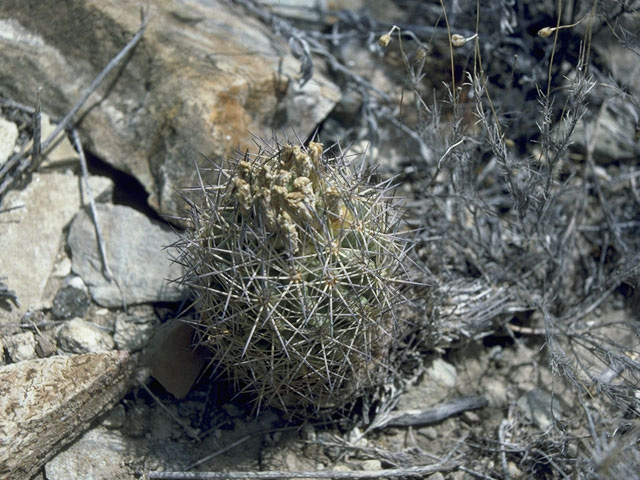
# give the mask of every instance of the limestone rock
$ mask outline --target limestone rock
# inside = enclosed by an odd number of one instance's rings
[[[0,224],[0,237],[2,241],[0,252],[0,276],[5,277],[7,285],[15,292],[20,303],[20,308],[7,304],[7,308],[0,308],[0,322],[14,322],[28,310],[35,310],[46,306],[51,299],[44,298],[47,281],[54,268],[61,243],[63,230],[81,206],[81,191],[79,187],[81,183],[77,176],[58,173],[36,173],[29,184],[22,190],[9,191],[5,196],[2,207],[10,211],[3,212]],[[95,196],[111,187],[111,181],[105,177],[90,177],[90,184]]]
[[[140,43],[121,67],[91,97],[78,116],[85,147],[116,167],[136,176],[150,195],[148,202],[161,213],[176,214],[182,203],[174,189],[196,184],[197,177],[193,166],[203,155],[218,162],[237,149],[253,148],[252,134],[270,138],[273,132],[294,128],[301,138],[306,137],[333,107],[340,96],[338,88],[317,71],[311,81],[299,89],[297,80],[300,64],[290,53],[285,41],[277,38],[262,24],[237,5],[221,1],[201,2],[193,0],[178,2],[166,0],[147,4],[150,22]],[[0,62],[3,66],[0,87],[6,95],[24,103],[33,103],[36,88],[42,86],[43,110],[62,117],[102,69],[123,47],[139,27],[139,3],[112,0],[64,2],[49,0],[30,3],[27,9],[21,0],[4,0],[0,6]]]
[[[34,359],[36,356],[36,341],[32,332],[23,332],[25,333],[20,333],[4,338],[4,344],[9,357],[13,363]]]
[[[10,365],[0,368],[0,417],[2,424],[0,431],[0,478],[11,480],[21,480],[31,478],[51,458],[80,434],[92,420],[109,408],[127,392],[134,376],[134,363],[127,353],[114,351],[107,353],[38,359]]]
[[[75,318],[63,324],[59,330],[57,335],[59,347],[64,351],[70,353],[91,353],[112,350],[115,346],[111,335],[106,331],[80,318]]]
[[[167,279],[174,279],[181,276],[180,266],[171,262],[165,248],[178,240],[177,234],[128,206],[100,204],[97,207],[108,261],[115,280],[110,283],[104,276],[102,262],[98,249],[94,225],[88,212],[82,211],[77,214],[70,227],[68,242],[72,255],[72,271],[83,279],[95,301],[102,306],[121,308],[123,301],[129,304],[174,301],[181,299],[181,291],[176,285],[167,283]]]

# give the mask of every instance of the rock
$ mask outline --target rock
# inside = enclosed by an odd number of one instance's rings
[[[433,427],[422,427],[417,429],[417,433],[424,436],[430,440],[434,440],[438,437],[438,433],[436,429]]]
[[[96,427],[85,434],[67,449],[60,453],[45,465],[45,472],[47,480],[98,480],[103,479],[126,480],[135,478],[135,473],[126,466],[131,448],[129,440],[120,432],[108,430],[104,427]],[[86,452],[91,452],[90,456]]]
[[[0,272],[12,290],[16,293],[21,306],[8,309],[0,308],[0,323],[13,323],[20,319],[27,311],[47,307],[51,298],[45,298],[45,287],[56,262],[62,239],[62,232],[82,204],[79,186],[79,178],[73,175],[58,173],[35,173],[30,183],[22,190],[11,190],[4,196],[2,208],[8,210],[14,207],[20,207],[3,213],[0,225],[0,236],[2,244],[0,251]],[[90,184],[95,195],[111,187],[111,181],[104,177],[90,177]]]
[[[570,138],[573,148],[586,153],[588,146],[586,141],[593,142],[594,147],[593,156],[594,161],[600,164],[607,164],[624,160],[634,161],[640,154],[640,144],[635,139],[636,114],[634,108],[628,102],[618,99],[611,99],[608,103],[608,108],[603,110],[593,107],[576,126]],[[585,130],[589,133],[585,137]]]
[[[546,390],[536,388],[529,391],[520,397],[517,402],[517,406],[527,419],[535,424],[539,429],[544,430],[548,429],[553,424],[554,418],[559,418],[562,412],[559,397],[554,397]]]
[[[111,335],[106,331],[80,318],[75,318],[63,324],[58,331],[57,339],[59,347],[64,351],[70,353],[89,353],[113,350],[115,345]]]
[[[67,277],[71,272],[71,260],[66,254],[57,259],[52,272],[52,277],[56,277],[61,278]]]
[[[319,72],[303,88],[298,88],[297,78],[301,63],[290,54],[286,41],[278,38],[239,5],[215,0],[208,2],[151,2],[147,9],[150,20],[142,41],[90,99],[75,118],[83,118],[79,126],[86,148],[120,169],[135,176],[150,194],[149,204],[162,213],[177,214],[182,202],[175,189],[195,185],[198,179],[193,164],[204,156],[219,162],[236,150],[253,149],[252,134],[268,138],[276,131],[294,127],[299,138],[307,136],[333,107],[340,96],[339,90]],[[0,62],[3,66],[0,88],[6,95],[24,103],[32,103],[37,86],[42,86],[43,110],[62,117],[102,69],[124,46],[139,27],[139,4],[110,0],[99,2],[80,1],[62,4],[54,0],[35,2],[27,10],[20,0],[4,0],[0,6]]]
[[[426,477],[428,480],[445,480],[445,479],[444,475],[440,472],[437,472],[433,474]]]
[[[3,342],[0,342],[0,366],[1,366],[5,365],[6,361],[5,360],[5,355]]]
[[[151,302],[167,302],[179,300],[182,295],[179,287],[166,281],[181,276],[181,268],[170,260],[165,248],[178,240],[177,234],[135,210],[126,206],[99,204],[97,209],[108,261],[115,280],[110,282],[104,277],[101,258],[98,249],[94,225],[88,212],[82,211],[77,214],[70,227],[68,242],[72,255],[72,270],[84,280],[95,302],[102,306],[113,307],[121,307],[123,303],[132,304]]]
[[[482,381],[484,393],[488,400],[491,407],[498,408],[504,408],[508,403],[509,398],[508,396],[507,383],[501,378],[487,378]]]
[[[53,299],[51,314],[57,319],[65,320],[77,317],[83,318],[87,311],[90,303],[89,298],[85,290],[69,285],[61,288]]]
[[[121,402],[115,406],[108,412],[104,416],[101,421],[101,425],[109,429],[116,429],[121,428],[124,424],[126,420],[126,412],[124,406]]]
[[[430,382],[434,382],[444,387],[453,388],[456,384],[457,376],[456,367],[440,358],[436,358],[430,367],[425,371],[425,377],[429,379]]]
[[[43,358],[51,356],[57,353],[57,348],[55,344],[55,340],[50,337],[51,330],[43,333],[39,333],[35,335],[36,345],[36,352],[39,358]]]
[[[0,117],[0,167],[4,164],[13,153],[18,136],[18,129],[16,124]]]
[[[455,366],[445,361],[440,358],[436,358],[426,370],[418,384],[409,388],[407,392],[401,396],[397,408],[398,411],[404,411],[421,410],[435,405],[454,396],[453,392],[457,379],[457,374]]]
[[[372,471],[377,471],[382,470],[382,464],[380,460],[376,459],[370,459],[362,462],[360,466],[361,466],[361,470]]]
[[[159,327],[154,335],[146,363],[151,370],[151,375],[169,392],[177,398],[183,398],[189,391],[197,379],[204,365],[204,360],[198,351],[193,348],[193,326],[179,320],[172,320]]]
[[[149,319],[141,318],[135,315],[119,314],[116,319],[115,326],[114,340],[118,349],[133,352],[140,350],[146,346],[152,337],[155,326],[153,322]]]
[[[77,437],[92,420],[109,408],[127,392],[134,376],[134,363],[126,352],[105,353],[31,360],[0,368],[0,416],[2,423],[0,430],[0,478],[8,480],[21,480],[31,478],[51,458]],[[78,478],[74,475],[65,478]]]
[[[19,333],[8,337],[4,339],[4,344],[10,359],[14,364],[22,361],[29,360],[36,358],[36,342],[32,332],[25,332],[23,333]]]

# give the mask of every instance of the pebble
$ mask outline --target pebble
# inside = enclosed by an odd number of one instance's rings
[[[76,318],[66,322],[58,331],[57,338],[59,347],[64,351],[70,353],[88,353],[112,350],[115,345],[111,335],[106,331],[80,318]]]
[[[4,344],[10,360],[14,363],[33,359],[37,357],[36,350],[36,342],[32,332],[25,332],[23,333],[16,334],[4,339]]]
[[[116,319],[115,326],[114,340],[118,349],[133,352],[138,351],[145,347],[149,342],[154,332],[154,324],[147,319],[141,318],[135,315],[123,314],[118,315]]]
[[[39,333],[35,335],[36,345],[35,349],[38,357],[43,358],[48,357],[53,355],[57,353],[57,348],[55,344],[55,339],[49,337],[48,332],[44,334]]]
[[[51,312],[55,319],[64,320],[78,317],[83,318],[89,308],[90,300],[88,294],[82,289],[72,285],[68,285],[61,288],[56,294],[53,301]]]
[[[115,406],[108,412],[104,416],[101,421],[101,425],[109,429],[116,429],[121,428],[124,424],[126,420],[126,412],[125,408],[123,404],[120,403]]]

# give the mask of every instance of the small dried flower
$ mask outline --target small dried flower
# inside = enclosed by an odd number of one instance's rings
[[[387,33],[380,36],[378,40],[378,45],[383,48],[387,47],[391,40],[391,35]]]
[[[552,35],[556,28],[547,27],[543,27],[545,28],[540,29],[537,34],[539,37],[546,38]]]
[[[387,33],[380,36],[378,40],[378,45],[383,48],[387,47],[389,44],[391,40],[391,36],[395,30],[399,30],[399,28],[395,24]]]
[[[453,34],[451,37],[451,42],[453,46],[457,48],[465,45],[467,41],[467,39],[463,36],[459,34]]]

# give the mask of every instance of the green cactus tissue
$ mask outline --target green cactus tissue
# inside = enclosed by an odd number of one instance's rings
[[[187,268],[181,282],[192,291],[199,343],[210,351],[213,371],[232,380],[238,391],[253,394],[257,408],[273,406],[294,414],[339,408],[371,388],[382,384],[391,376],[390,351],[401,330],[395,308],[402,299],[401,289],[406,280],[404,265],[408,243],[399,229],[400,214],[390,193],[390,182],[376,184],[342,157],[324,158],[322,144],[312,142],[306,147],[295,145],[264,146],[259,153],[228,162],[227,168],[214,167],[217,183],[197,187],[197,201],[190,198],[189,231],[179,245],[179,261]]]

